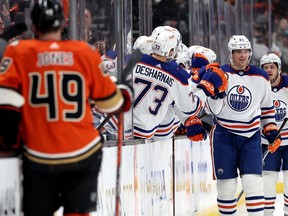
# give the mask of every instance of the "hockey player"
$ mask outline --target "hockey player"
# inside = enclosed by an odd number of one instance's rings
[[[139,36],[135,41],[133,45],[133,50],[140,49],[140,51],[144,54],[150,55],[152,52],[152,48],[153,38],[151,37],[146,36],[142,35],[143,36]]]
[[[213,114],[216,121],[216,126],[211,130],[212,150],[212,157],[214,169],[214,176],[217,180],[217,200],[219,211],[221,215],[236,215],[236,199],[237,177],[239,172],[241,179],[243,189],[245,193],[246,207],[249,216],[259,216],[264,214],[264,198],[262,172],[262,154],[260,128],[263,129],[263,133],[269,142],[277,146],[281,144],[281,137],[275,140],[278,128],[275,122],[275,112],[272,101],[268,74],[264,70],[248,64],[252,55],[251,42],[243,35],[234,35],[229,40],[228,45],[230,64],[226,64],[220,67],[224,72],[229,73],[228,88],[224,93],[228,95],[219,95],[221,99],[215,100],[210,97],[206,101],[209,109]]]
[[[60,206],[64,206],[64,216],[88,216],[90,211],[96,211],[97,187],[97,178],[101,164],[102,152],[102,141],[99,132],[93,128],[89,99],[93,100],[96,106],[104,112],[115,113],[129,109],[131,99],[128,88],[124,86],[118,88],[101,69],[101,60],[99,52],[90,47],[87,43],[79,41],[61,41],[61,33],[64,23],[63,11],[59,3],[51,0],[43,0],[35,3],[31,12],[33,28],[37,39],[16,41],[12,43],[7,47],[1,62],[0,83],[0,140],[2,148],[8,148],[16,142],[15,138],[18,130],[18,124],[22,115],[20,126],[22,139],[24,144],[23,165],[23,208],[25,216],[51,216]]]
[[[288,126],[285,125],[280,134],[283,140],[280,147],[276,145],[268,147],[270,152],[265,159],[264,163],[263,172],[264,189],[265,201],[265,205],[264,216],[272,216],[275,209],[276,191],[276,185],[279,175],[280,170],[283,170],[284,188],[284,211],[285,215],[288,215],[288,148],[288,133],[287,135]],[[288,78],[285,74],[281,76],[281,61],[279,57],[272,53],[262,57],[260,62],[261,68],[268,72],[271,85],[271,90],[274,107],[276,112],[275,116],[276,120],[278,126],[280,126],[286,116],[287,111],[288,97],[287,91],[288,85]],[[262,144],[263,152],[267,150],[268,145],[272,142],[268,140],[262,134]]]
[[[161,124],[166,117],[168,111],[173,103],[177,116],[187,129],[187,134],[188,138],[194,141],[202,140],[206,136],[206,132],[202,127],[201,121],[196,117],[202,107],[202,101],[194,93],[187,77],[187,72],[179,70],[179,65],[169,62],[175,55],[174,53],[178,46],[178,39],[171,31],[161,31],[154,39],[152,47],[153,52],[151,56],[143,55],[141,62],[137,64],[133,71],[133,87],[135,95],[133,115],[134,137],[145,138],[149,139],[154,138],[156,133],[160,131],[164,131]],[[213,88],[217,90],[227,81],[226,77],[214,72],[215,68],[212,68],[205,78],[201,84],[203,89],[207,94],[210,90],[209,87]],[[164,125],[166,128],[166,136],[173,136],[172,129],[174,121]],[[204,85],[209,82],[210,86]],[[211,94],[215,95],[214,89]],[[218,72],[224,74],[220,69]]]

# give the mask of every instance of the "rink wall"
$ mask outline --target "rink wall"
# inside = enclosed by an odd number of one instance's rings
[[[131,143],[124,146],[122,150],[121,179],[121,205],[122,215],[155,215],[159,216],[176,215],[194,215],[193,212],[200,212],[212,204],[207,202],[208,195],[212,193],[212,169],[210,155],[209,140],[202,142],[193,143],[186,139],[180,138],[175,140],[168,140],[164,142],[155,142],[147,141],[144,143]],[[103,148],[104,158],[103,156],[102,169],[99,178],[99,204],[97,213],[94,215],[113,215],[115,208],[116,161],[117,147],[114,146]]]
[[[173,139],[162,142],[145,141],[145,142],[126,142],[122,149],[121,178],[121,208],[122,214],[127,216],[148,215],[166,216],[171,215],[190,215],[194,212],[199,211],[208,205],[206,197],[211,190],[212,175],[209,145],[209,139],[203,142],[193,143],[185,138]],[[9,158],[0,158],[0,215],[20,215],[21,188],[20,187],[21,180],[20,171],[20,158],[11,157]],[[98,210],[92,215],[113,215],[115,208],[116,163],[117,148],[114,143],[107,142],[103,150],[103,158],[101,171],[99,177]]]
[[[121,175],[120,179],[121,189],[121,215],[130,216],[148,215],[163,216],[177,215],[178,216],[218,216],[216,202],[216,192],[215,181],[212,180],[212,164],[210,154],[209,139],[202,142],[193,142],[183,137],[163,142],[144,141],[145,143],[137,141],[125,143],[122,149]],[[14,157],[0,157],[0,215],[11,216],[16,216],[21,215],[20,211],[21,207],[21,177],[20,173],[21,167],[21,159]],[[103,157],[102,166],[98,181],[98,206],[97,211],[92,214],[93,216],[114,215],[115,207],[116,164],[117,148],[114,142],[106,142],[103,151]],[[60,210],[55,215],[59,216],[62,215]],[[243,203],[243,199],[239,203]]]

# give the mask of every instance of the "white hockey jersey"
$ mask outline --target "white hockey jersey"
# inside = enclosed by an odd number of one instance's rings
[[[271,90],[268,74],[263,70],[254,66],[249,65],[245,71],[236,71],[228,64],[219,67],[229,75],[228,87],[226,91],[227,96],[221,100],[214,100],[208,97],[207,103],[210,110],[215,116],[218,124],[232,132],[241,136],[250,137],[261,128],[270,123],[275,123],[275,112],[272,101]]]
[[[287,116],[288,94],[288,77],[287,75],[283,75],[279,84],[277,87],[272,87],[272,98],[275,111],[275,116],[276,122],[279,128],[283,122],[283,121]],[[288,145],[288,123],[285,124],[287,125],[285,125],[280,133],[282,140],[281,146]],[[265,135],[261,134],[262,142],[264,144],[269,144],[267,140],[264,136]]]
[[[192,87],[193,85],[186,71],[180,69],[180,68],[176,63],[170,62],[162,62],[148,55],[143,55],[141,62],[134,67],[133,74],[134,104],[133,116],[134,136],[148,139],[153,138],[166,138],[170,135],[172,136],[179,122],[175,116],[172,106],[174,106],[180,113],[178,117],[183,124],[189,116],[195,116],[202,110],[202,103],[198,96],[195,96]]]

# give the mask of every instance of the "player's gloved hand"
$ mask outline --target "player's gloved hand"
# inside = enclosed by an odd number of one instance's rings
[[[193,56],[191,64],[192,70],[191,68],[192,80],[193,82],[198,83],[200,82],[202,77],[205,72],[205,66],[210,63],[209,62],[208,60],[203,54],[199,53],[195,53]],[[203,66],[204,67],[203,69],[201,72],[200,70]]]
[[[185,121],[184,125],[186,128],[187,132],[187,136],[190,140],[195,141],[201,141],[206,139],[207,137],[207,135],[205,129],[203,128],[201,120],[199,118],[191,116]]]
[[[207,65],[202,67],[199,69],[193,70],[193,68],[191,69],[192,79],[193,82],[198,84],[202,79],[203,76],[206,72],[206,70],[210,69],[214,67],[215,67],[219,68],[220,64],[216,62],[208,64]]]
[[[228,75],[218,67],[210,66],[206,71],[203,76],[201,81],[200,82],[197,86],[197,87],[202,89],[205,93],[208,97],[209,96],[214,99],[220,98],[224,98],[226,95],[226,93],[225,92],[228,86]]]
[[[209,61],[208,60],[203,54],[199,53],[195,53],[193,56],[191,64],[191,67],[197,69],[197,68],[200,69],[202,67],[207,65],[208,63],[209,65]]]
[[[177,129],[175,133],[175,135],[182,135],[187,134],[187,132],[186,127],[182,124],[180,124],[180,125]]]
[[[117,87],[121,90],[124,100],[122,108],[122,111],[125,112],[129,111],[131,107],[133,100],[133,91],[129,85],[122,84],[118,84]]]
[[[105,54],[101,56],[101,57],[103,61],[112,60],[116,59],[117,55],[117,52],[113,50],[108,50]]]
[[[269,143],[268,148],[268,150],[272,153],[274,153],[279,147],[282,141],[282,139],[280,135],[276,138],[276,137],[278,133],[278,128],[276,124],[271,123],[267,125],[263,128],[263,133],[267,139]]]

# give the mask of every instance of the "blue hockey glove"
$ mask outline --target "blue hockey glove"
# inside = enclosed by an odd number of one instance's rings
[[[266,125],[263,130],[263,133],[267,139],[269,143],[268,148],[268,150],[272,153],[274,153],[279,147],[281,145],[282,139],[280,135],[277,137],[278,132],[278,128],[276,124],[271,123],[267,125]]]
[[[207,137],[207,135],[205,129],[203,127],[202,123],[200,119],[196,117],[192,117],[192,116],[186,120],[184,124],[186,128],[187,132],[187,137],[191,140],[196,142],[199,141],[205,140]]]
[[[214,99],[220,98],[224,98],[226,95],[225,90],[227,89],[228,85],[228,75],[219,68],[217,67],[211,66],[210,65],[204,74],[201,81],[200,82],[197,86],[197,87],[202,89],[205,93],[208,97],[209,96]]]

